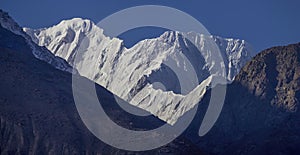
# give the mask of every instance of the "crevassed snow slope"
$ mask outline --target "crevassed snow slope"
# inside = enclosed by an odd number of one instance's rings
[[[66,20],[50,28],[34,30],[24,27],[24,31],[31,36],[32,40],[41,46],[45,46],[54,54],[64,59],[82,75],[105,87],[112,92],[130,103],[148,111],[170,124],[174,124],[179,117],[192,108],[199,102],[208,88],[211,87],[211,82],[217,74],[223,76],[230,83],[241,68],[254,54],[250,46],[244,40],[234,39],[225,39],[215,36],[207,36],[191,32],[187,33],[168,31],[157,38],[142,40],[132,47],[128,49],[123,45],[123,41],[117,38],[111,38],[104,35],[102,29],[98,27],[91,21],[75,18],[70,20]],[[213,71],[215,66],[219,63],[211,59],[211,47],[212,41],[218,45],[224,61],[223,67],[229,72],[225,74],[217,71]],[[182,78],[185,78],[184,83],[192,87],[182,89],[178,84]],[[193,67],[197,77],[195,83],[195,78],[189,76],[190,69],[188,64]],[[156,83],[160,83],[164,85],[164,89],[158,89]],[[79,54],[81,51],[85,51],[83,55]],[[175,73],[180,70],[180,74]],[[177,77],[186,75],[186,77]],[[185,58],[189,59],[188,63]],[[85,43],[82,45],[83,39]]]

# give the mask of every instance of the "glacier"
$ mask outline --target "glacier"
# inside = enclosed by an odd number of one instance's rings
[[[231,83],[239,71],[255,54],[250,44],[243,40],[204,35],[193,32],[187,32],[167,31],[160,36],[156,38],[142,40],[130,48],[126,48],[122,40],[118,38],[105,36],[104,31],[88,19],[75,18],[68,20],[63,20],[58,24],[48,28],[37,29],[23,28],[24,32],[26,32],[37,45],[45,47],[56,56],[66,60],[68,64],[77,70],[80,75],[84,76],[106,88],[113,93],[132,104],[147,111],[161,119],[172,125],[185,113],[199,103],[207,90],[213,87],[212,82],[218,80],[217,83],[222,84]],[[218,46],[223,62],[216,61],[211,58],[213,49],[212,42]],[[223,66],[227,73],[216,70],[216,66]],[[191,65],[196,77],[190,74]],[[182,89],[180,84],[188,86]],[[220,75],[224,80],[219,80]]]

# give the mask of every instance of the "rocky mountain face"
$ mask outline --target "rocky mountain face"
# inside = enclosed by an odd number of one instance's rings
[[[18,35],[5,28],[0,25],[0,95],[0,154],[167,154],[181,154],[185,153],[192,154],[201,154],[198,148],[186,139],[182,137],[167,145],[154,150],[142,152],[130,152],[114,148],[105,144],[92,135],[82,122],[76,109],[72,94],[72,76],[70,73],[58,70],[46,62],[40,60],[35,57],[31,44],[28,44],[28,40],[21,35]],[[145,130],[163,124],[160,120],[153,116],[144,117],[138,118],[122,110],[115,101],[115,97],[103,87],[96,85],[97,93],[101,97],[103,106],[112,120],[123,127],[134,130]]]
[[[300,113],[298,109],[299,105],[299,81],[300,43],[286,46],[274,47],[263,51],[257,55],[249,62],[245,65],[235,79],[233,83],[227,86],[227,92],[224,106],[221,114],[215,125],[209,133],[202,137],[196,136],[202,119],[207,107],[208,102],[210,99],[210,92],[207,93],[198,109],[198,113],[193,122],[190,129],[187,133],[188,137],[201,148],[210,153],[217,154],[298,154],[300,151],[300,127],[299,123],[300,119]],[[223,87],[220,84],[216,89]]]
[[[118,96],[132,104],[146,110],[170,124],[174,124],[183,114],[195,106],[202,98],[206,91],[211,85],[212,81],[216,79],[219,75],[224,78],[225,83],[230,83],[241,68],[254,54],[250,45],[243,40],[235,39],[226,39],[214,36],[206,36],[194,33],[166,32],[157,38],[142,40],[132,47],[128,49],[123,45],[123,41],[117,38],[111,38],[104,35],[103,30],[90,21],[77,18],[66,20],[53,27],[35,30],[24,28],[24,30],[38,45],[47,47],[52,53],[66,60],[72,66],[78,70],[81,75],[88,78],[106,88]],[[211,59],[212,51],[217,48],[221,50],[221,57],[225,63],[217,60]],[[179,83],[181,83],[180,79],[184,79],[183,83],[190,87],[181,89]],[[195,71],[197,79],[190,75],[191,69],[190,64]],[[186,75],[190,77],[178,77],[174,71],[178,71],[181,76]],[[157,86],[156,83],[162,83],[164,87]],[[217,69],[218,67],[224,69],[224,71]],[[186,62],[185,57],[190,61]]]
[[[235,80],[240,82],[244,86],[248,88],[254,94],[259,97],[268,101],[273,105],[287,110],[288,111],[297,111],[297,105],[299,104],[300,74],[299,62],[300,58],[300,44],[295,44],[293,45],[285,46],[268,49],[261,53],[256,56],[254,60],[249,63],[245,66]]]

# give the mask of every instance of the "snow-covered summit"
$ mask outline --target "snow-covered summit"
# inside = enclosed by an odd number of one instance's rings
[[[117,38],[111,38],[103,34],[103,30],[90,21],[78,18],[67,20],[61,22],[57,25],[47,28],[36,30],[25,28],[24,29],[38,45],[47,47],[51,52],[67,61],[72,66],[77,69],[80,74],[96,82],[130,103],[146,110],[157,116],[161,119],[171,124],[175,123],[179,117],[192,108],[200,101],[206,91],[210,86],[216,75],[223,76],[230,83],[241,68],[254,54],[250,46],[244,40],[232,39],[225,39],[215,36],[207,36],[191,32],[185,33],[170,31],[165,32],[159,37],[151,39],[146,39],[139,42],[131,48],[127,48],[123,45],[123,41]],[[212,50],[216,44],[220,50],[224,63],[212,59]],[[216,70],[216,66],[221,66],[227,69],[227,74],[220,71]],[[178,83],[183,79],[184,84],[191,87],[182,89]],[[196,79],[189,75],[191,69],[191,65],[197,77]],[[80,52],[84,51],[84,55],[76,55],[82,53]],[[81,59],[75,60],[75,55]],[[160,87],[161,83],[165,88]]]
[[[50,64],[56,68],[65,71],[72,72],[72,67],[63,59],[59,57],[54,56],[49,50],[43,47],[41,47],[35,44],[32,40],[30,36],[26,34],[18,24],[5,12],[1,10],[0,11],[0,23],[2,27],[18,35],[22,36],[26,40],[27,44],[31,47],[33,55],[37,58],[46,62]]]
[[[85,20],[80,18],[73,18],[75,19],[61,21],[58,25],[53,26],[53,27],[34,30],[29,28],[22,28],[26,33],[31,36],[32,40],[39,45],[47,47],[53,53],[58,56],[68,61],[72,66],[76,52],[77,48],[81,45],[82,40],[86,37],[89,38],[90,43],[90,48],[95,48],[96,46],[101,47],[102,50],[109,49],[110,43],[114,45],[114,44],[121,44],[121,41],[117,39],[111,39],[103,35],[103,29],[97,27],[94,23],[89,20]],[[115,48],[111,46],[111,50],[115,50]]]

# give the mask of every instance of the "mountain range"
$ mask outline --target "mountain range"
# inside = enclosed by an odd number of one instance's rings
[[[0,18],[0,61],[1,72],[0,81],[1,127],[0,140],[1,154],[149,154],[298,154],[300,142],[299,110],[297,110],[299,103],[299,84],[300,43],[270,48],[255,55],[246,41],[235,39],[224,39],[220,37],[203,35],[194,33],[166,32],[157,38],[143,40],[127,50],[120,39],[105,36],[102,29],[96,26],[90,21],[77,18],[71,20],[63,21],[59,24],[50,28],[35,30],[24,28],[24,32],[6,13],[0,11]],[[142,152],[132,152],[116,149],[105,144],[92,135],[83,124],[76,110],[72,95],[72,74],[89,82],[96,82],[97,95],[103,98],[102,105],[112,120],[123,127],[134,130],[145,130],[154,128],[167,122],[171,124],[199,104],[196,115],[188,129],[178,138],[171,143],[158,149]],[[213,87],[217,90],[226,87],[227,91],[224,105],[220,117],[209,133],[202,137],[198,137],[198,131],[204,115],[208,107],[211,94],[211,80],[214,75],[223,76],[227,83],[219,83]],[[195,87],[185,93],[180,91],[175,84],[177,81],[168,76],[173,74],[169,68],[163,65],[170,58],[178,58],[177,53],[184,53],[186,57],[191,58],[192,66],[196,66],[198,81]],[[163,105],[171,100],[170,108],[153,105],[143,106],[143,102],[134,103],[125,89],[119,90],[120,85],[130,89],[134,96],[143,89],[148,88],[151,93],[163,96],[156,102]],[[216,62],[209,61],[209,41],[214,41],[218,46],[222,54],[227,74],[219,73],[209,75]],[[115,94],[124,100],[130,106],[138,106],[152,113],[148,116],[135,116],[123,110],[116,102]],[[78,46],[85,37],[90,41],[84,49],[93,49],[78,63],[74,59],[78,51]],[[80,68],[84,64],[90,64],[91,70]],[[157,81],[164,84],[166,88],[154,86]],[[178,106],[174,96],[184,101]],[[148,63],[152,61],[158,62],[154,64]],[[199,54],[195,49],[201,49]],[[126,54],[131,56],[126,60]],[[180,64],[182,59],[176,59]],[[189,95],[193,97],[188,101]],[[137,69],[138,65],[142,70]],[[92,51],[102,51],[97,53]]]

